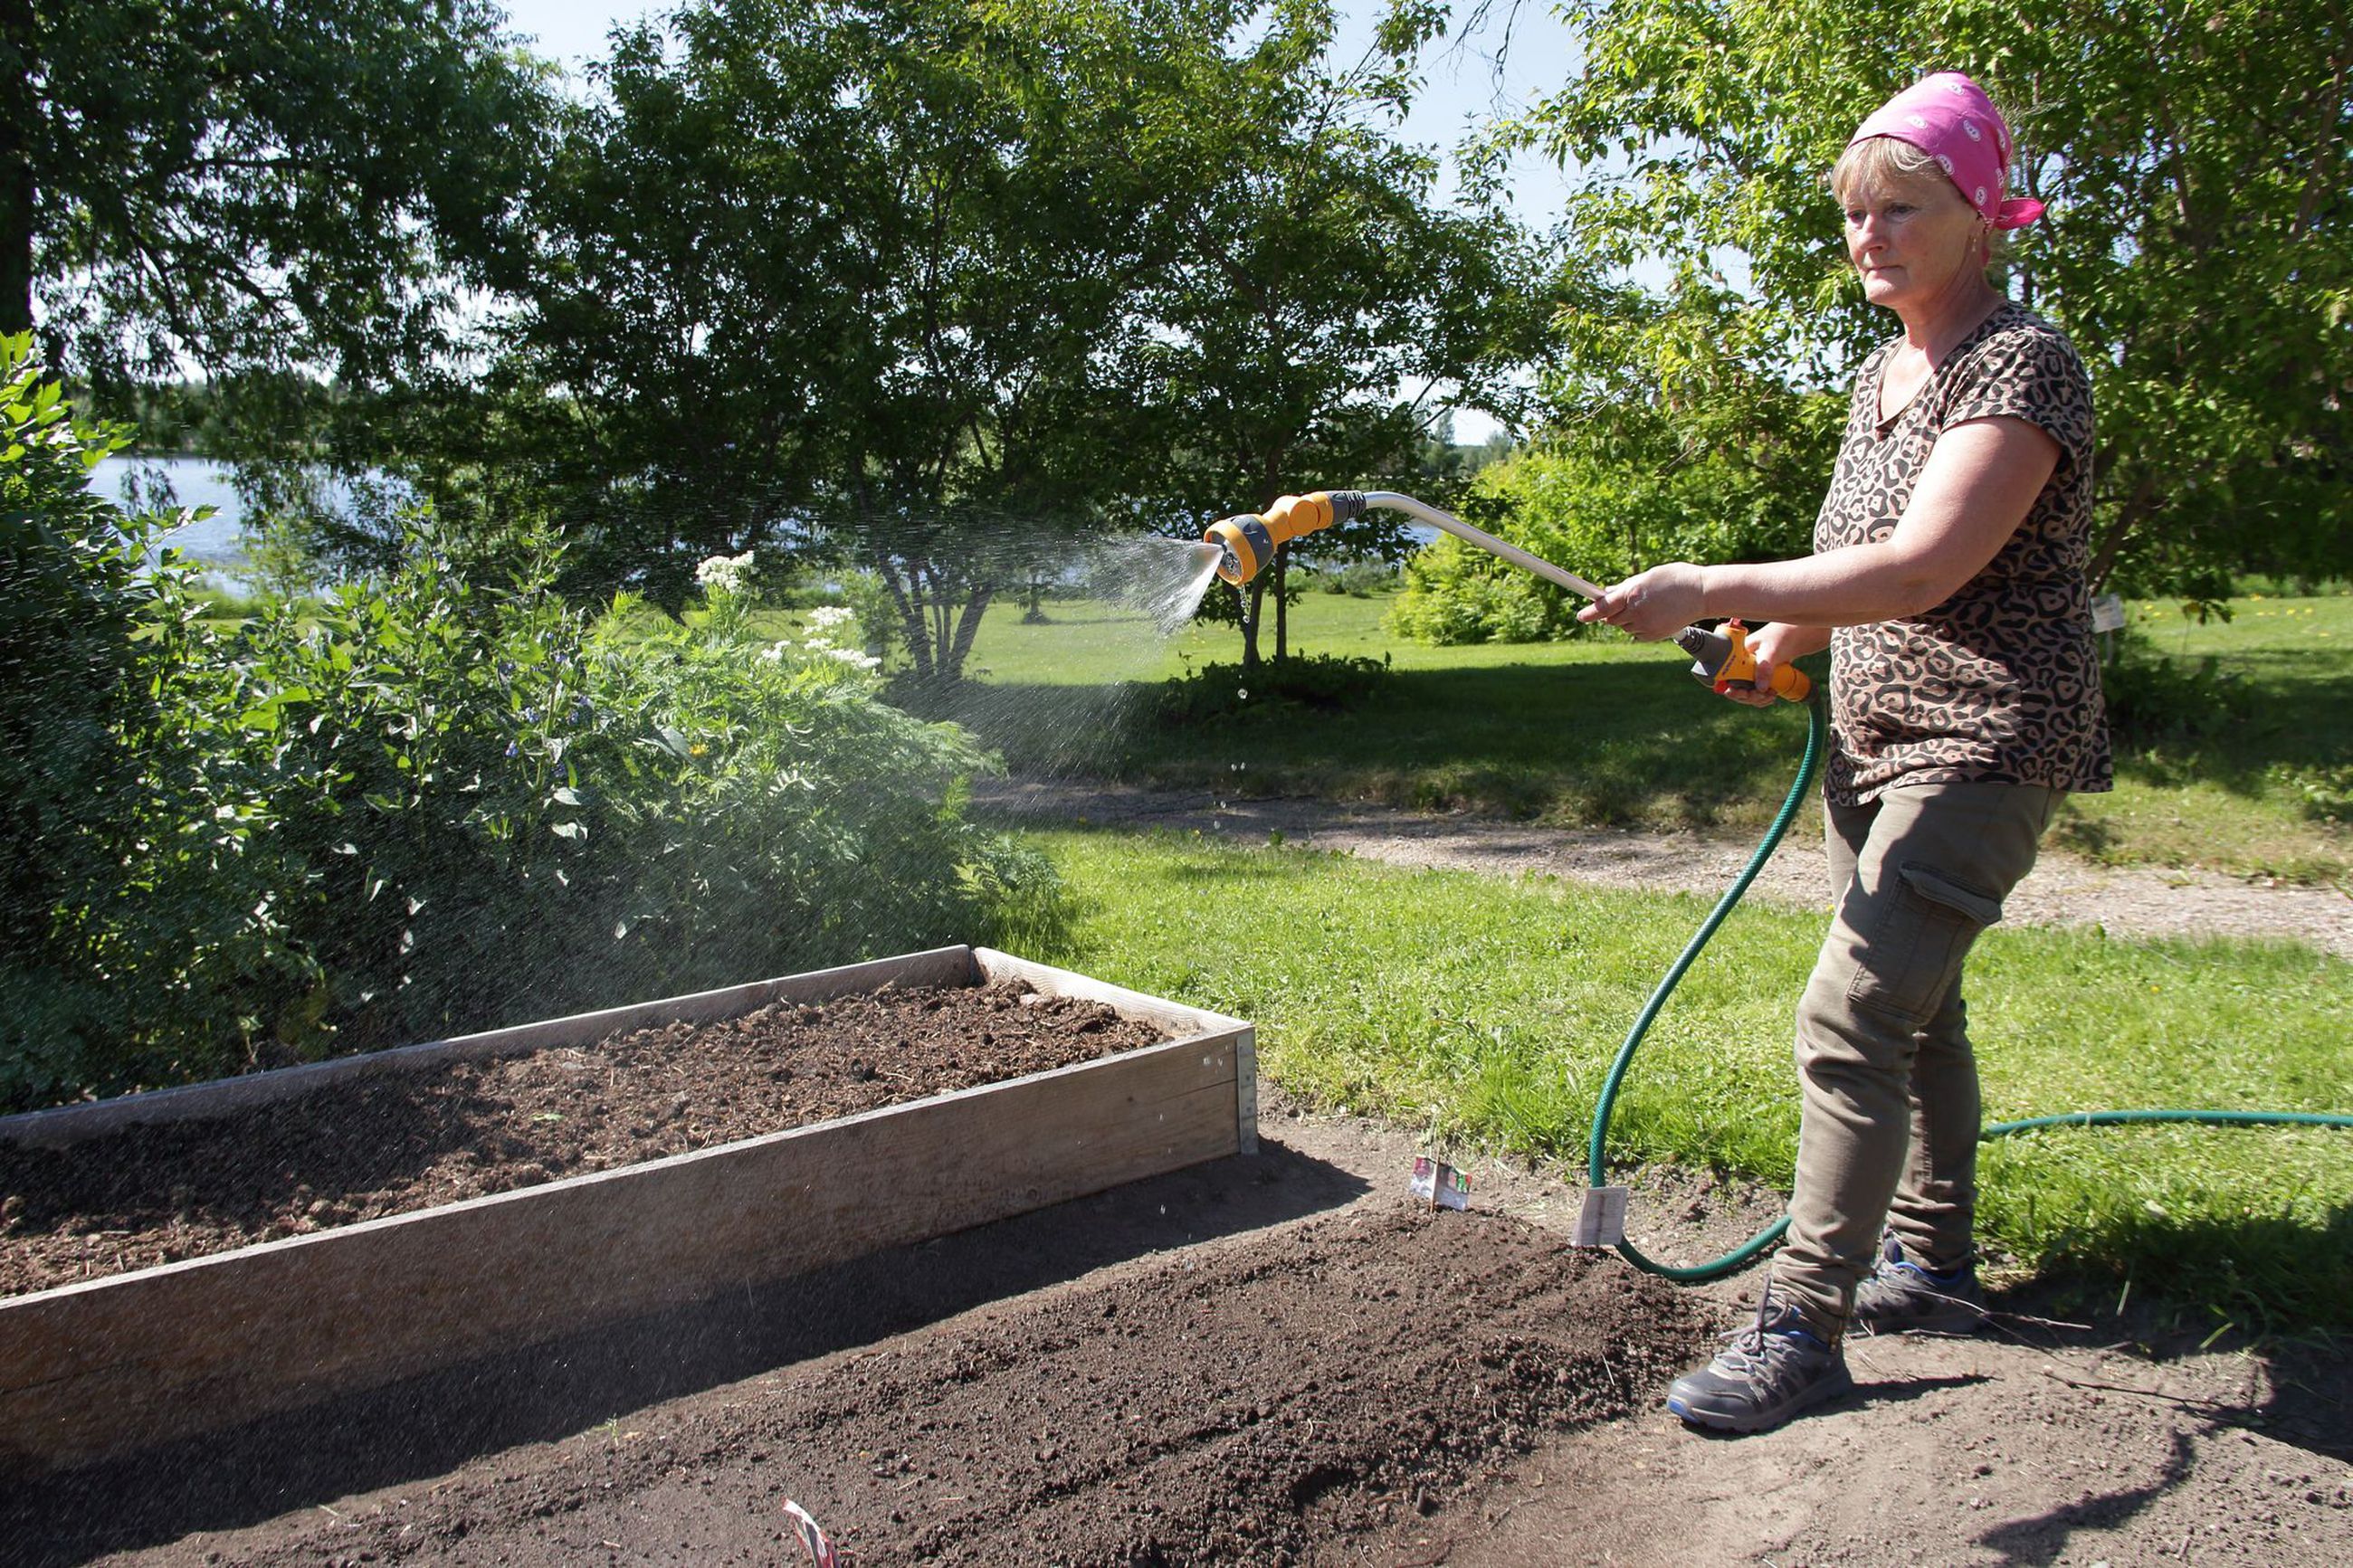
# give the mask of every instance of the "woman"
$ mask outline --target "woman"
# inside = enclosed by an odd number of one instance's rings
[[[2093,426],[2088,375],[2063,335],[2000,295],[1988,279],[1993,234],[2039,218],[2042,203],[2003,197],[2011,142],[2002,118],[1968,76],[1941,72],[1904,91],[1863,122],[1831,175],[1866,299],[1894,312],[1904,331],[1863,363],[1810,558],[1757,564],[1657,566],[1614,586],[1579,616],[1657,639],[1704,616],[1757,621],[1758,691],[1736,695],[1766,705],[1774,665],[1830,647],[1833,744],[1824,783],[1835,919],[1799,1008],[1795,1038],[1804,1108],[1788,1242],[1774,1264],[1755,1325],[1670,1390],[1669,1408],[1696,1426],[1759,1431],[1851,1386],[1840,1344],[1846,1329],[1968,1331],[1981,1312],[1971,1249],[1979,1091],[1958,980],[1965,953],[2032,863],[2039,837],[2066,792],[2108,789],[2111,768],[2085,587]]]

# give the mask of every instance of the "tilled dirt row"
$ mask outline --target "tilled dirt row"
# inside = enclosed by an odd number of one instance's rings
[[[1556,1236],[1500,1215],[1435,1213],[1400,1201],[1189,1250],[1057,1293],[1050,1310],[995,1311],[649,1409],[553,1447],[487,1457],[423,1489],[142,1553],[140,1562],[506,1563],[798,1562],[783,1501],[800,1502],[858,1564],[1268,1564],[1340,1561],[1348,1541],[1454,1508],[1536,1443],[1648,1402],[1700,1337],[1703,1306],[1602,1255],[1566,1249]]]
[[[35,1290],[676,1154],[1159,1043],[1162,1032],[1093,1001],[1044,995],[1008,982],[984,988],[923,988],[840,998],[820,1005],[776,1005],[719,1025],[666,1026],[616,1035],[597,1043],[360,1080],[214,1120],[145,1125],[56,1150],[0,1143],[0,1296]]]

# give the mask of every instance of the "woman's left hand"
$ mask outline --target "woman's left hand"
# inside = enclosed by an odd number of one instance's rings
[[[1691,563],[1675,562],[1651,568],[1606,589],[1601,598],[1578,609],[1579,621],[1617,626],[1640,640],[1662,640],[1700,618],[1704,613],[1703,568]]]

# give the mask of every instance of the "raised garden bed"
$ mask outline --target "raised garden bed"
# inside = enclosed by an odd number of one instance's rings
[[[984,950],[954,948],[211,1084],[0,1120],[0,1164],[12,1179],[0,1250],[28,1282],[86,1269],[93,1276],[0,1300],[0,1470],[37,1471],[209,1429],[967,1226],[1255,1146],[1252,1039],[1246,1025]],[[188,1176],[156,1225],[106,1224],[113,1237],[35,1226],[31,1210],[58,1199],[41,1179],[138,1163],[123,1151],[216,1149],[233,1117],[260,1128],[337,1127],[311,1150],[423,1178],[321,1186],[258,1133],[274,1194],[226,1224]],[[930,987],[979,987],[981,1035],[964,1054],[915,1051],[917,1030],[857,1000]],[[623,1110],[581,1080],[659,1064],[666,1054],[693,1057],[692,1084]],[[1103,1038],[1137,1024],[1169,1038],[1104,1055]],[[826,1016],[875,1026],[862,1040],[826,1042]],[[100,1272],[210,1244],[232,1250]],[[1019,1076],[963,1088],[989,1059]],[[774,1118],[771,1130],[743,1137],[744,1116]]]

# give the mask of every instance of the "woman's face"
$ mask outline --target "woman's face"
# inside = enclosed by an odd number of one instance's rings
[[[1883,184],[1861,183],[1847,192],[1844,202],[1844,233],[1850,258],[1861,276],[1868,301],[1903,312],[1933,303],[1965,289],[1973,277],[1981,277],[1985,264],[1984,221],[1948,180],[1931,174]]]

